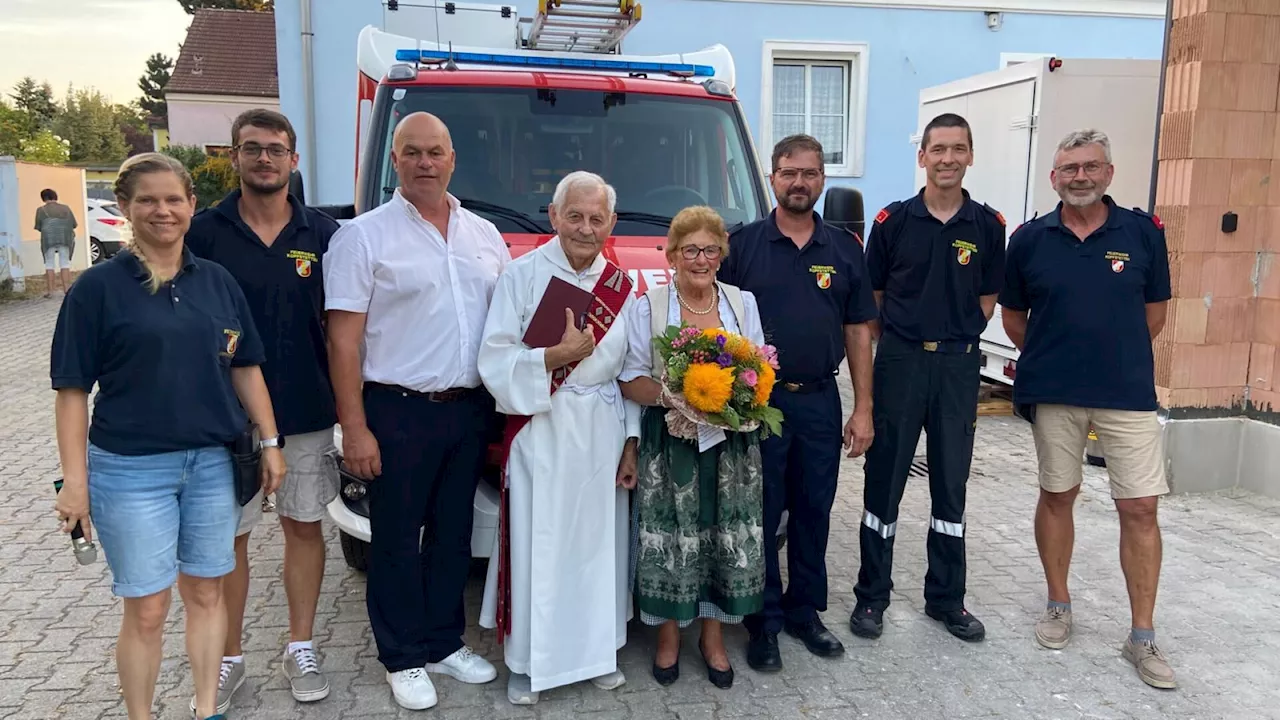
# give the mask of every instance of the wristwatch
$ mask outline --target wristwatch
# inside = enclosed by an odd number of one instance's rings
[[[278,434],[277,436],[270,438],[264,439],[260,441],[260,448],[277,447],[283,449],[286,443],[284,435]]]

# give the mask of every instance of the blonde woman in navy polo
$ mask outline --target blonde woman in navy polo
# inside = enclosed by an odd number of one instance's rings
[[[67,533],[78,523],[91,537],[90,518],[112,573],[114,594],[124,598],[124,615],[117,648],[117,666],[129,719],[150,719],[162,652],[162,636],[175,580],[186,609],[186,643],[196,691],[196,719],[215,718],[214,705],[227,620],[221,592],[222,577],[235,568],[233,541],[241,513],[234,490],[233,463],[227,447],[250,419],[262,430],[265,492],[272,493],[286,474],[271,403],[259,366],[264,351],[242,292],[226,269],[192,255],[183,242],[195,207],[191,178],[179,161],[149,152],[124,162],[114,186],[117,199],[134,232],[129,250],[87,270],[69,291],[59,314],[51,351],[51,377],[56,399],[57,439],[65,483],[55,506]],[[90,423],[87,394],[99,386]]]

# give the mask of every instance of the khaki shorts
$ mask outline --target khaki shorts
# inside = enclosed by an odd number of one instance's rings
[[[1111,496],[1116,499],[1129,499],[1163,495],[1170,491],[1164,473],[1162,427],[1154,411],[1130,411],[1041,404],[1036,406],[1033,432],[1038,458],[1040,487],[1049,492],[1066,492],[1080,485],[1083,479],[1082,462],[1091,423],[1102,447],[1111,484]]]
[[[285,479],[274,495],[275,513],[299,522],[317,522],[325,516],[327,505],[338,495],[339,479],[336,450],[333,444],[333,428],[311,433],[287,436],[283,452],[288,469]],[[243,507],[237,537],[249,533],[263,518],[261,489],[254,498]]]

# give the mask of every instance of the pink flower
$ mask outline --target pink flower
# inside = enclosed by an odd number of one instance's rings
[[[757,373],[752,369],[748,368],[741,372],[740,377],[747,386],[753,388],[756,386],[758,379]]]
[[[774,346],[766,344],[761,348],[765,361],[775,370],[779,368],[779,365],[777,359],[777,352]]]

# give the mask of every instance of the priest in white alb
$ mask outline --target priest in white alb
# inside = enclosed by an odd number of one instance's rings
[[[486,582],[480,625],[497,629],[511,675],[507,695],[513,704],[535,704],[541,691],[586,680],[608,691],[626,682],[617,665],[617,651],[624,645],[631,612],[628,553],[628,495],[635,482],[636,444],[628,439],[628,428],[639,424],[639,407],[622,397],[617,380],[628,348],[624,316],[635,300],[629,276],[600,253],[616,222],[614,190],[595,174],[575,171],[559,182],[548,210],[556,237],[508,264],[495,287],[478,355],[479,372],[499,411],[508,415],[504,444],[506,458],[498,537]],[[557,328],[552,339],[541,343],[528,328],[542,302],[585,294],[592,293],[583,316],[564,303],[555,310]]]

